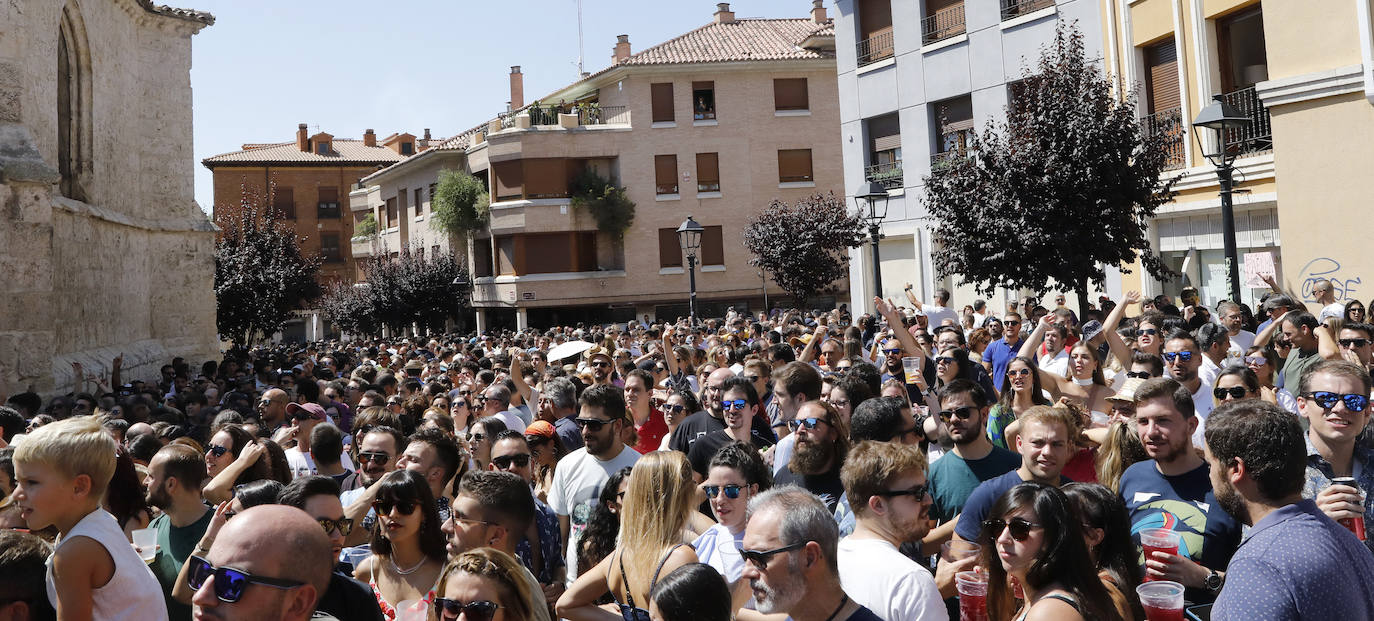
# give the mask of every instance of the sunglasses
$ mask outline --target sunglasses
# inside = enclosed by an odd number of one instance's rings
[[[882,350],[884,354],[891,356],[900,354],[903,351],[899,348],[894,348],[890,349],[884,349]]]
[[[337,529],[341,536],[347,537],[353,528],[354,520],[347,518],[341,518],[336,520],[325,518],[317,518],[317,522],[323,527],[326,534],[327,535]]]
[[[746,399],[737,399],[735,400],[722,400],[722,408],[727,411],[743,410],[749,405]]]
[[[1021,369],[1010,369],[1005,373],[1011,377],[1016,377],[1027,376],[1031,374],[1031,370],[1027,368],[1023,368]]]
[[[802,428],[809,430],[815,430],[820,423],[830,424],[827,419],[812,417],[810,418],[791,420],[787,422],[788,429],[794,432]]]
[[[908,489],[902,490],[887,490],[876,492],[874,495],[885,497],[893,497],[906,495],[910,495],[918,501],[924,498],[929,490],[929,484],[925,485],[918,485]]]
[[[206,445],[206,454],[216,457],[221,457],[228,451],[228,447],[212,444]]]
[[[573,421],[579,428],[587,429],[594,433],[600,432],[603,427],[614,421],[608,420],[604,421],[599,419],[581,418],[574,418]]]
[[[1214,398],[1219,401],[1226,401],[1228,396],[1233,399],[1240,399],[1245,397],[1248,391],[1245,387],[1237,386],[1229,388],[1214,388],[1213,393]]]
[[[1326,391],[1313,391],[1301,396],[1311,399],[1324,409],[1330,409],[1339,401],[1343,401],[1348,411],[1355,412],[1363,412],[1369,405],[1369,396],[1359,394],[1342,394]]]
[[[986,532],[990,532],[999,535],[1005,528],[1014,540],[1019,542],[1024,541],[1028,538],[1031,530],[1042,528],[1042,526],[1028,521],[1022,518],[1014,518],[1008,522],[1001,519],[991,519],[983,522],[983,527]]]
[[[468,403],[464,400],[459,400],[450,405],[450,409],[461,408],[468,408]]]
[[[529,465],[531,457],[529,454],[518,454],[514,455],[508,455],[497,457],[493,457],[491,461],[496,467],[503,470],[509,468],[513,464],[517,467],[523,468]]]
[[[968,420],[972,418],[978,409],[971,406],[963,406],[950,410],[944,410],[938,413],[939,417],[943,420],[948,421],[955,417],[964,420]]]
[[[1152,336],[1158,334],[1158,330],[1154,328],[1149,328],[1145,329],[1139,329],[1135,332],[1137,336],[1145,336],[1147,335]]]
[[[1341,347],[1349,348],[1350,347],[1364,347],[1370,344],[1370,339],[1360,338],[1353,338],[1351,339],[1339,339],[1338,342]]]
[[[802,541],[770,550],[762,551],[745,549],[740,541],[736,544],[742,558],[748,563],[760,570],[764,570],[771,561],[774,556],[780,553],[787,552],[798,549],[805,546],[808,542],[806,541]]]
[[[954,364],[957,360],[953,357],[944,356],[946,357],[939,357],[935,359],[936,366],[943,364]]]
[[[728,484],[723,486],[711,485],[701,487],[709,499],[715,499],[723,492],[726,498],[731,499],[738,499],[740,495],[740,491],[744,487],[736,484]]]
[[[1148,372],[1144,371],[1129,371],[1125,374],[1127,378],[1149,379],[1152,375]]]
[[[611,365],[611,363],[604,361],[593,361],[589,366],[600,368],[609,368]]]
[[[219,600],[229,603],[234,603],[239,601],[248,585],[257,584],[285,590],[294,589],[305,585],[305,583],[293,580],[256,576],[247,572],[227,567],[216,567],[200,556],[192,555],[186,583],[194,590],[199,590],[209,578],[213,577],[215,595]]]
[[[1173,363],[1176,359],[1185,363],[1190,361],[1192,357],[1192,351],[1183,351],[1181,352],[1167,352],[1162,354],[1163,359],[1168,363]]]
[[[441,597],[434,600],[434,609],[439,618],[445,620],[455,620],[461,615],[469,621],[490,621],[494,618],[496,611],[500,608],[499,604],[485,600],[481,600],[464,603],[456,600]]]
[[[388,454],[380,452],[362,452],[358,454],[358,461],[360,464],[370,462],[379,466],[385,466],[391,458]]]
[[[685,410],[685,406],[680,404],[674,404],[672,405],[664,405],[662,409],[666,412],[675,413],[680,413]]]
[[[1248,364],[1258,365],[1262,365],[1267,364],[1267,359],[1263,356],[1248,356],[1244,358],[1244,362]]]
[[[397,510],[403,515],[409,515],[413,514],[419,504],[415,501],[393,501],[377,500],[372,503],[373,509],[380,515],[390,514],[393,508]]]

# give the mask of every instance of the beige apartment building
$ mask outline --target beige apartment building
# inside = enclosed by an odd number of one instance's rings
[[[511,112],[363,179],[349,197],[357,219],[371,212],[385,226],[376,240],[354,240],[354,256],[378,256],[410,243],[436,251],[463,250],[461,243],[430,230],[416,204],[425,206],[440,169],[462,168],[485,180],[491,192],[491,228],[474,236],[466,253],[474,278],[473,298],[479,329],[686,315],[689,286],[685,260],[675,230],[690,215],[704,227],[696,278],[700,315],[722,315],[728,306],[760,310],[766,289],[772,303],[784,295],[751,265],[740,235],[749,218],[775,198],[791,202],[815,192],[843,194],[833,26],[818,0],[807,17],[788,19],[737,19],[726,3],[719,4],[710,23],[671,40],[635,53],[626,34],[618,37],[611,66],[524,105],[522,75],[513,67]],[[634,225],[620,237],[597,230],[594,218],[571,205],[570,181],[588,167],[624,187],[636,207]],[[843,299],[846,283],[838,281],[835,299]]]

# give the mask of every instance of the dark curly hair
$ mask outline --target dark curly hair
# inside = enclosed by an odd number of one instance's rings
[[[617,496],[621,483],[628,479],[632,468],[626,467],[610,475],[600,492],[597,505],[593,508],[578,544],[577,554],[578,574],[580,575],[591,569],[615,550],[620,526],[620,516],[609,509],[609,503],[617,502]]]

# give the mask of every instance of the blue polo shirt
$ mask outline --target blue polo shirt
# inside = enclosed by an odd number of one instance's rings
[[[983,359],[992,365],[992,374],[991,379],[994,386],[1000,389],[1008,366],[1011,360],[1015,358],[1022,344],[1021,340],[1008,344],[1005,338],[994,341],[988,345],[982,355]]]

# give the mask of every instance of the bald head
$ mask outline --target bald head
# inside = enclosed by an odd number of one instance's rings
[[[215,566],[229,566],[258,575],[304,582],[309,586],[299,589],[304,592],[312,588],[305,606],[307,619],[329,584],[333,556],[330,540],[319,523],[302,510],[284,505],[260,505],[239,513],[224,525],[207,555],[207,559]]]
[[[257,405],[257,411],[259,416],[269,429],[281,423],[284,419],[290,398],[284,390],[274,388],[266,391]]]
[[[723,383],[736,374],[728,368],[719,368],[708,375],[703,392],[703,404],[715,418],[721,418],[723,414],[721,400]]]

